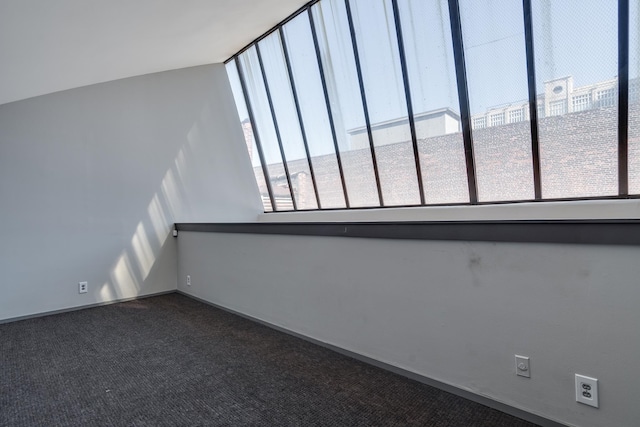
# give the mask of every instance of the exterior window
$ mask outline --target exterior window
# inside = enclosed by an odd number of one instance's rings
[[[478,129],[485,128],[486,126],[486,118],[484,117],[473,118],[473,129]]]
[[[497,114],[493,114],[490,116],[490,120],[491,126],[497,126],[502,125],[504,124],[505,114],[503,113],[499,113]]]
[[[536,89],[544,94],[548,116],[556,116],[539,127],[539,142],[541,193],[544,198],[576,198],[614,196],[619,194],[618,177],[622,163],[618,164],[618,112],[615,106],[605,109],[597,108],[596,92],[616,87],[619,73],[618,54],[618,2],[614,0],[599,0],[594,2],[544,1],[531,1],[531,12],[536,84]],[[566,114],[586,110],[590,114]],[[637,27],[629,32],[636,34]]]
[[[263,165],[258,151],[252,124],[249,118],[249,112],[243,94],[236,61],[235,60],[226,64],[226,68],[231,87],[234,97],[238,114],[250,159],[251,161],[255,177],[260,192],[261,198],[265,212],[269,212],[274,210],[270,199],[267,181],[265,178]]]
[[[358,50],[363,85],[371,128],[370,141],[373,145],[376,159],[383,206],[400,206],[420,204],[420,193],[418,183],[418,172],[414,155],[411,132],[408,119],[393,122],[397,117],[407,118],[408,112],[399,54],[398,39],[388,35],[396,33],[393,8],[391,2],[364,0],[349,0],[348,5],[351,11],[355,40]]]
[[[640,102],[640,78],[637,78],[629,81],[629,102],[632,103],[636,103]]]
[[[324,80],[330,108],[326,104],[316,103],[316,110],[320,111],[329,110],[341,160],[344,181],[350,207],[369,207],[380,206],[379,171],[376,170],[373,159],[376,152],[369,139],[364,104],[360,89],[360,79],[358,74],[347,11],[344,1],[331,1],[323,0],[312,6],[309,12],[313,19],[314,27],[309,29],[317,44],[316,51],[309,52],[307,61],[298,68],[315,67],[324,74]],[[392,111],[396,119],[398,111]],[[370,125],[372,119],[369,115]]]
[[[503,106],[513,105],[528,97],[525,35],[523,29],[524,16],[521,2],[509,0],[460,0],[460,17],[468,82],[469,102],[471,114],[488,116],[486,125],[492,127],[504,125],[506,119]],[[526,129],[530,123],[525,123],[521,132],[481,132],[473,136],[473,152],[477,176],[478,202],[526,200],[534,197],[531,132]],[[517,163],[512,159],[520,159]]]
[[[576,112],[587,110],[591,108],[591,94],[585,94],[573,96],[572,103],[574,113]]]
[[[537,107],[537,111],[538,119],[544,118],[546,116],[545,113],[545,107],[544,102],[542,103],[538,103]]]
[[[452,9],[448,0],[315,0],[232,57],[226,64],[249,157],[265,211],[368,208],[499,202],[640,195],[640,80],[639,1],[629,2],[629,80],[618,69],[619,1],[599,0],[576,7],[576,2],[492,0],[458,0]],[[629,86],[629,107],[618,109],[618,87]],[[529,92],[536,90],[537,122],[530,117]],[[626,117],[628,134],[617,131]],[[617,149],[626,143],[628,150]]]
[[[469,196],[463,137],[461,127],[459,101],[451,35],[447,24],[450,20],[448,8],[443,0],[399,0],[398,4],[410,89],[416,135],[425,202],[429,204],[458,203],[469,203]]]
[[[595,97],[596,105],[601,108],[607,107],[611,107],[616,105],[616,92],[614,88],[609,89],[600,90],[595,93]]]
[[[628,163],[629,167],[628,172],[628,180],[629,194],[640,195],[640,120],[637,119],[640,117],[640,2],[632,0],[629,4],[629,66],[628,98],[629,104],[628,119]],[[617,92],[615,98],[617,103]]]
[[[566,114],[567,110],[566,105],[566,101],[564,100],[560,100],[558,101],[554,101],[549,103],[549,115],[552,116],[557,116]]]
[[[509,111],[509,122],[512,123],[524,121],[524,110],[523,108],[515,110]]]

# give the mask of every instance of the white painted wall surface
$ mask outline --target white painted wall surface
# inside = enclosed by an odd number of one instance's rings
[[[635,368],[640,360],[640,247],[628,247],[472,242],[441,242],[322,237],[181,232],[178,238],[179,289],[197,297],[305,335],[566,424],[587,427],[636,427],[640,421],[637,386],[640,376]],[[574,372],[600,379],[600,410],[575,403]],[[514,354],[531,356],[531,378],[527,380],[515,375]],[[186,287],[183,278],[190,273],[193,285]]]
[[[67,91],[0,106],[0,216],[3,226],[0,250],[0,320],[176,289],[176,247],[170,232],[174,221],[231,221],[254,220],[262,209],[237,118],[224,67],[219,64],[137,77]],[[89,293],[78,295],[78,281],[89,281]]]

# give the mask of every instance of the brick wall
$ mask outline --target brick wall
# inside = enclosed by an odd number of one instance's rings
[[[539,125],[543,198],[603,196],[617,194],[617,107],[585,111],[541,119]],[[533,180],[529,121],[475,130],[473,134],[479,196],[481,201],[520,200],[533,198]],[[427,204],[469,202],[462,137],[459,133],[418,140],[426,200]],[[376,155],[385,205],[419,204],[417,177],[411,142],[404,142],[376,147]],[[347,187],[351,206],[378,206],[378,201],[370,150],[362,149],[341,153]],[[344,199],[335,154],[311,158],[314,168],[323,207],[344,207]],[[630,192],[640,194],[640,104],[631,104],[629,119],[629,134]],[[296,160],[288,163],[290,172],[297,177],[293,179],[294,190],[301,209],[315,208],[313,188],[306,160]],[[283,166],[269,165],[271,176],[284,175]],[[263,180],[259,184],[261,192],[267,194]]]

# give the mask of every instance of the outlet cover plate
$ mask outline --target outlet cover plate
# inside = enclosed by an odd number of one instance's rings
[[[527,377],[525,378],[530,378],[531,375],[530,370],[530,358],[527,356],[515,355],[516,372],[518,376]]]
[[[577,374],[575,374],[575,379],[576,401],[580,403],[598,408],[599,407],[598,390],[598,379]]]
[[[81,293],[87,293],[88,291],[88,282],[84,281],[86,282],[79,282],[78,285],[78,292]]]

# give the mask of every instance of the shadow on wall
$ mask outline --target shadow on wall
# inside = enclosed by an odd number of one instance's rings
[[[260,212],[259,196],[242,139],[242,131],[228,100],[233,101],[223,65],[217,64],[142,76],[80,88],[0,106],[0,216],[9,225],[0,244],[0,267],[5,279],[0,285],[0,319],[9,319],[176,289],[177,245],[170,232],[174,222],[254,220]],[[81,280],[89,282],[89,293],[78,296],[78,284]]]

